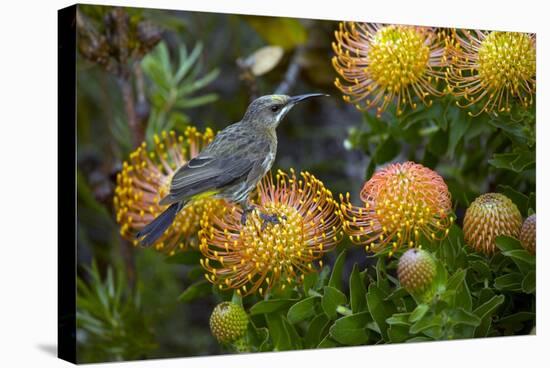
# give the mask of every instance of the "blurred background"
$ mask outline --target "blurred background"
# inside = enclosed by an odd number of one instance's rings
[[[362,185],[380,165],[393,161],[414,160],[438,171],[449,185],[459,223],[467,206],[479,193],[498,190],[532,204],[520,209],[525,217],[528,207],[534,208],[535,175],[534,160],[534,113],[517,113],[520,129],[487,114],[471,118],[465,110],[456,107],[451,97],[442,98],[429,109],[421,107],[397,117],[390,111],[380,117],[370,112],[361,112],[343,101],[334,81],[337,75],[332,65],[334,32],[339,22],[192,12],[79,5],[77,20],[79,52],[77,56],[78,264],[79,285],[77,322],[78,360],[84,362],[219,354],[223,351],[210,334],[208,320],[211,310],[218,301],[212,293],[183,301],[177,299],[197,275],[194,266],[165,262],[166,256],[151,249],[135,248],[120,236],[113,205],[116,176],[130,153],[144,141],[151,143],[155,133],[171,129],[181,133],[189,126],[217,131],[241,119],[250,101],[261,95],[279,93],[292,95],[315,92],[329,93],[331,98],[315,99],[294,109],[278,128],[279,144],[275,168],[312,171],[334,194],[350,192],[355,204]],[[494,154],[510,154],[511,142],[527,147],[532,156],[510,157],[489,164]],[[349,273],[353,262],[368,263],[363,249],[358,247],[347,258]]]

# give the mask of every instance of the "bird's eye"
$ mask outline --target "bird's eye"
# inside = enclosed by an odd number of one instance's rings
[[[280,106],[278,105],[273,105],[275,106],[271,106],[271,111],[273,112],[277,112],[280,108]]]

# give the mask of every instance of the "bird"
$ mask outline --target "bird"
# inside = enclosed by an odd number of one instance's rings
[[[158,204],[169,205],[167,209],[139,231],[136,236],[140,244],[145,247],[152,245],[173,222],[178,212],[197,199],[213,198],[222,199],[238,204],[242,209],[241,224],[246,225],[247,215],[256,208],[249,200],[250,195],[260,181],[270,170],[275,160],[277,149],[277,127],[291,109],[299,103],[315,97],[328,96],[322,93],[311,93],[294,96],[277,94],[261,96],[250,103],[241,121],[231,124],[217,134],[212,142],[207,145],[199,154],[177,169],[171,180],[169,192]],[[276,215],[260,213],[264,224],[280,222]]]

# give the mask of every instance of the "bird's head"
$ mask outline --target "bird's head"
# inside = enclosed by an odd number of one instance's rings
[[[313,93],[294,96],[280,95],[268,95],[260,97],[253,101],[249,106],[242,121],[254,123],[272,128],[276,128],[289,111],[298,103],[314,97],[329,96],[325,94]]]

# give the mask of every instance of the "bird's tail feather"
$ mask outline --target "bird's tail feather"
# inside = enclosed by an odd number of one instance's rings
[[[145,247],[152,245],[165,231],[173,222],[177,213],[180,211],[183,206],[181,202],[177,203],[174,203],[171,205],[162,213],[140,231],[137,233],[136,237],[140,239],[140,244]]]

